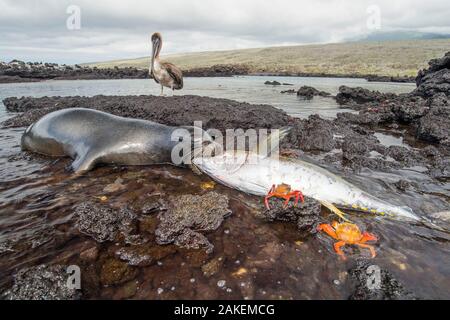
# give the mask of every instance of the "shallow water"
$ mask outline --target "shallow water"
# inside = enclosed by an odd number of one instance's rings
[[[168,166],[148,167],[101,167],[75,179],[64,169],[70,160],[23,155],[20,150],[19,144],[23,128],[0,129],[0,274],[0,291],[8,287],[12,280],[11,275],[21,268],[42,263],[78,264],[82,269],[85,298],[118,298],[155,299],[159,298],[290,299],[346,299],[353,291],[347,272],[354,265],[354,258],[342,263],[332,251],[333,240],[325,236],[301,233],[291,224],[265,222],[255,216],[256,212],[262,209],[262,200],[221,186],[215,186],[216,191],[228,195],[232,215],[215,231],[206,233],[208,240],[216,247],[209,257],[204,251],[181,249],[173,245],[159,246],[155,244],[153,234],[158,221],[155,215],[139,216],[139,231],[149,239],[149,244],[165,252],[159,262],[146,267],[132,267],[134,275],[123,283],[111,286],[101,286],[98,278],[107,262],[114,258],[114,252],[127,244],[120,242],[110,242],[99,244],[76,229],[73,220],[73,206],[83,200],[97,201],[97,196],[108,195],[108,205],[118,207],[131,204],[139,210],[155,189],[162,194],[201,194],[206,192],[199,187],[202,182],[210,181],[207,177],[194,175],[188,170]],[[449,233],[423,226],[355,215],[352,219],[363,228],[378,235],[380,239],[376,245],[378,256],[370,262],[391,272],[409,291],[422,298],[450,298]],[[277,106],[294,116],[305,117],[314,112],[331,118],[340,110],[333,100],[325,98],[302,101],[294,95],[283,95],[278,92],[292,87],[286,86],[273,87],[262,84],[267,80],[292,83],[296,89],[299,85],[309,85],[335,94],[339,85],[362,86],[382,91],[407,92],[412,89],[412,84],[371,83],[358,79],[340,79],[281,77],[237,77],[233,78],[186,78],[186,88],[182,94],[198,94]],[[379,172],[366,169],[357,175],[339,174],[373,194],[397,204],[409,206],[421,216],[449,209],[449,181],[438,181],[423,173],[421,168],[409,168],[388,172]],[[120,94],[157,94],[159,89],[149,80],[98,80],[94,81],[65,81],[0,85],[0,99],[10,96],[20,96]],[[377,137],[383,144],[414,146],[389,133],[378,132]],[[92,246],[99,247],[99,256],[94,262],[86,263],[81,260],[79,253]],[[209,261],[220,261],[220,266],[215,274],[208,277],[203,274],[202,267]],[[402,193],[392,185],[400,179],[416,183],[416,188]],[[104,187],[119,178],[123,179],[124,189],[105,194]],[[350,249],[347,253],[352,258],[367,256],[367,252]],[[0,104],[0,122],[12,116]],[[234,273],[243,267],[248,272],[239,276]],[[225,280],[225,286],[219,287],[217,282]]]

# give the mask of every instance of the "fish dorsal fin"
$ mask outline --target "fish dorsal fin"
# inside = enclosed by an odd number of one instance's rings
[[[290,133],[292,127],[283,127],[279,129],[271,129],[270,134],[265,137],[260,135],[258,143],[259,144],[249,151],[252,152],[257,153],[264,158],[272,156],[274,154],[279,154],[279,145],[282,140]]]

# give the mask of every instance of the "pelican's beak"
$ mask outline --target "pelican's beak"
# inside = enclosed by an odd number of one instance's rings
[[[160,41],[157,37],[153,42],[153,58],[155,58],[157,53],[157,50],[160,44]]]

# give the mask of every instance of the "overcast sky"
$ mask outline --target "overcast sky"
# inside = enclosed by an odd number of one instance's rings
[[[380,14],[381,31],[399,30],[412,30],[450,33],[450,0],[444,0],[308,0],[274,0],[270,1],[252,0],[126,0],[0,0],[0,60],[7,61],[15,58],[28,61],[47,61],[63,63],[74,63],[149,56],[150,48],[149,40],[151,32],[160,31],[163,35],[164,44],[162,55],[173,53],[297,44],[339,42],[375,31],[366,25],[377,26],[369,21],[378,14],[371,6],[376,5]],[[68,15],[67,10],[70,5],[79,6],[81,13],[81,29],[71,30],[67,26]]]

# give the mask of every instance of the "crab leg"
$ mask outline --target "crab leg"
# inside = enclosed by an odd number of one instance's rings
[[[267,195],[264,199],[264,202],[267,209],[270,210],[270,205],[269,207],[268,199],[272,197],[273,196],[272,193],[273,193],[275,189],[275,185],[272,185],[272,186]]]
[[[317,227],[317,231],[323,231],[333,238],[336,239],[338,239],[338,237],[333,227],[328,224],[321,224]]]
[[[369,249],[371,253],[373,259],[374,258],[376,257],[376,252],[373,246],[367,244],[357,243],[355,244],[361,247]]]
[[[283,208],[286,209],[290,200],[291,196],[290,194],[285,197],[286,201],[284,203]]]
[[[294,205],[297,205],[299,201],[300,199],[302,203],[304,202],[304,198],[302,192],[298,190],[296,191],[295,192],[295,198]]]
[[[334,244],[334,248],[337,254],[344,260],[346,260],[345,254],[344,253],[341,249],[341,247],[345,245],[346,243],[343,241],[339,241]]]

